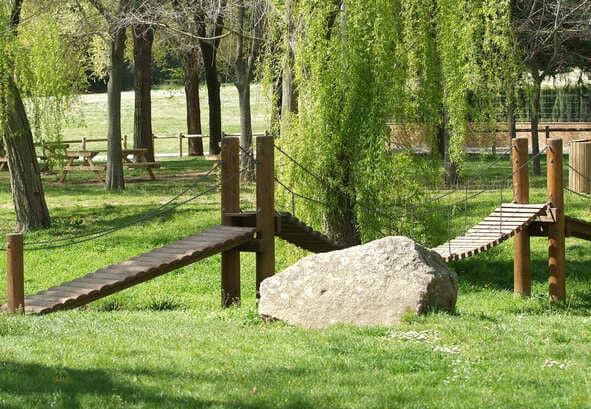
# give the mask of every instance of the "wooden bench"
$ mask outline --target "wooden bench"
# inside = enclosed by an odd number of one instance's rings
[[[157,162],[151,162],[147,160],[148,149],[142,148],[138,148],[136,149],[123,149],[122,152],[123,165],[130,169],[146,169],[152,180],[155,180],[155,176],[153,170],[161,167],[161,163]],[[136,159],[136,161],[132,160],[128,157],[133,155]]]

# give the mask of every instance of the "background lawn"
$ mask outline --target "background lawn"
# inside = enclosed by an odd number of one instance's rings
[[[106,138],[107,132],[107,94],[96,94],[82,95],[76,104],[69,119],[64,128],[63,135],[63,140],[78,140],[83,137],[95,139]],[[178,136],[181,132],[186,134],[186,107],[184,89],[160,89],[152,91],[152,109],[153,133],[157,136]],[[235,86],[230,84],[224,84],[221,89],[222,111],[222,130],[229,134],[239,133],[239,120],[238,95]],[[253,132],[263,132],[268,129],[268,119],[264,96],[260,85],[253,84],[251,90]],[[134,100],[134,91],[127,91],[122,93],[122,135],[128,135],[130,146],[133,142]],[[169,154],[178,152],[178,139],[157,139],[155,143],[155,154]],[[207,91],[204,86],[200,91],[201,117],[203,132],[207,136],[209,132],[207,95]],[[106,142],[93,142],[88,145],[94,149],[106,149]],[[184,154],[187,150],[185,141]]]
[[[567,304],[548,305],[546,240],[535,237],[532,241],[533,275],[533,297],[519,300],[512,295],[512,240],[480,256],[452,264],[459,274],[460,288],[456,314],[434,313],[419,317],[408,316],[400,327],[357,328],[346,326],[306,331],[277,322],[265,323],[258,318],[254,292],[254,256],[246,253],[242,259],[242,306],[220,309],[220,256],[212,257],[91,304],[85,308],[38,317],[0,316],[0,408],[277,408],[591,408],[591,243],[569,238],[567,245]],[[88,172],[71,173],[65,186],[56,183],[56,175],[43,175],[54,226],[49,231],[29,233],[25,241],[43,247],[59,245],[58,239],[102,231],[158,210],[173,197],[191,187],[176,203],[218,184],[217,176],[205,174],[213,162],[197,158],[181,160],[164,159],[155,182],[148,181],[144,171],[129,172],[126,192],[107,194]],[[94,240],[67,247],[26,252],[26,293],[36,292],[194,233],[220,221],[219,194],[213,191],[153,219]],[[450,235],[459,234],[491,211],[500,202],[500,184],[506,201],[510,199],[510,185],[500,179],[510,169],[510,161],[477,157],[466,161],[464,177],[470,183],[469,194],[478,192],[481,185],[497,186],[451,211]],[[432,246],[447,240],[447,204],[463,198],[467,193],[461,189],[443,199],[434,215]],[[8,188],[7,172],[0,172],[0,219],[4,234],[12,229],[13,213]],[[590,200],[570,194],[566,196],[567,214],[591,221]],[[306,253],[277,240],[277,268],[278,272]],[[532,202],[545,201],[545,177],[533,178]],[[254,187],[246,184],[242,196],[244,209],[254,209]],[[0,304],[6,301],[4,280],[0,280]],[[0,258],[0,276],[5,274],[4,256]]]

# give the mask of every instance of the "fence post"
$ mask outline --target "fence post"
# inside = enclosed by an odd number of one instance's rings
[[[184,137],[183,133],[180,133],[178,137],[179,143],[179,158],[182,158],[183,154],[182,145],[183,137]]]
[[[82,137],[81,145],[81,149],[84,151],[86,151],[87,145],[87,139],[86,137]]]
[[[257,215],[256,219],[257,231],[257,237],[259,244],[259,250],[256,255],[256,290],[258,299],[260,284],[266,278],[275,274],[275,214],[274,191],[274,138],[270,135],[256,137],[256,207]]]
[[[566,297],[566,289],[565,276],[566,272],[565,249],[565,221],[564,204],[563,181],[563,144],[561,139],[557,138],[552,138],[547,141],[548,145],[547,156],[547,179],[548,201],[556,210],[556,222],[549,224],[548,234],[549,276],[549,298],[551,302],[560,301],[565,301]]]
[[[128,149],[128,136],[126,133],[123,137],[123,147],[124,149]]]
[[[8,311],[13,313],[24,312],[24,268],[23,245],[23,235],[20,233],[6,235],[7,247],[7,303]]]
[[[221,190],[221,199],[222,225],[232,225],[231,218],[226,214],[240,212],[239,140],[238,138],[223,138],[221,146],[222,163],[221,172],[222,187]],[[239,304],[241,295],[240,288],[240,250],[233,249],[222,253],[221,266],[221,301],[222,307],[227,307],[235,304]]]
[[[545,128],[545,132],[546,144],[549,142],[547,142],[551,137],[550,130],[550,126],[546,125]]]
[[[530,232],[526,229],[515,235],[513,247],[514,259],[514,294],[517,296],[531,296],[531,265],[530,242]],[[520,137],[512,140],[513,174],[513,202],[521,204],[525,204],[529,203],[529,186],[528,157],[528,137]]]

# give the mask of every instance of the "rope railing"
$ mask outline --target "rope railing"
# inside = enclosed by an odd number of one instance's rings
[[[570,188],[565,186],[563,189],[568,192],[576,195],[585,199],[590,200],[591,200],[591,196],[571,189]]]
[[[433,213],[433,209],[426,209],[425,206],[431,204],[460,191],[459,186],[427,201],[421,202],[420,205],[408,206],[392,205],[387,208],[377,209],[370,209],[363,207],[358,207],[357,211],[362,212],[367,212],[378,213],[382,215],[391,217],[396,216],[400,217],[400,213],[393,213],[402,211],[406,214],[411,214],[413,220],[417,215]],[[470,194],[468,189],[469,185],[480,178],[475,176],[466,181],[461,189],[463,193],[463,198],[452,203],[446,204],[448,224],[447,229],[448,243],[451,243],[451,218],[452,210],[457,207],[463,205],[463,210],[464,214],[463,221],[463,229],[464,233],[468,231],[468,205],[469,201],[493,189],[486,188]],[[513,178],[513,176],[527,166],[534,160],[546,152],[546,147],[534,155],[530,156],[527,161],[522,164],[508,175],[501,177],[499,182],[494,184],[494,190],[499,190],[499,205],[501,213],[501,220],[499,228],[502,232],[503,226],[503,210],[502,205],[504,197],[505,183]],[[348,194],[332,184],[324,178],[311,171],[305,166],[299,162],[280,147],[275,144],[275,148],[296,166],[330,190],[350,198]],[[328,203],[307,196],[296,192],[293,189],[276,179],[278,183],[292,195],[292,212],[295,213],[295,197],[301,198],[310,202],[327,207]],[[483,171],[490,169],[497,165],[501,161],[507,159],[503,156],[509,153],[514,148],[511,147],[495,160],[485,166]],[[408,229],[412,229],[411,225]]]
[[[136,224],[142,221],[145,221],[162,214],[162,210],[174,202],[180,197],[193,190],[195,186],[193,184],[174,196],[166,202],[162,204],[154,211],[147,213],[148,214],[137,215],[134,220],[140,220]],[[33,246],[66,241],[81,239],[94,236],[102,233],[111,231],[114,228],[111,228],[98,231],[62,238],[60,238],[35,242],[25,243],[25,246]],[[209,176],[221,165],[217,164],[209,170],[204,176]],[[154,214],[154,216],[150,215]]]
[[[79,244],[91,241],[153,219],[157,217],[171,212],[182,206],[195,200],[200,197],[207,195],[219,190],[223,184],[232,179],[238,177],[248,170],[244,168],[237,173],[226,178],[209,188],[199,192],[188,198],[178,202],[175,201],[195,188],[192,186],[179,193],[155,210],[137,217],[130,221],[100,231],[71,237],[39,241],[37,242],[25,243],[25,249],[32,251],[45,250],[49,250],[68,247]],[[0,248],[0,251],[5,251],[5,248]]]

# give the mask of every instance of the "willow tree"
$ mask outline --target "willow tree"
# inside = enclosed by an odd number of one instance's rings
[[[45,198],[34,146],[34,138],[59,139],[63,117],[69,105],[70,97],[74,91],[73,85],[79,84],[84,64],[71,64],[66,58],[76,58],[77,54],[67,43],[67,28],[68,12],[53,14],[55,5],[51,3],[16,0],[0,4],[0,128],[8,158],[11,182],[11,189],[18,227],[25,230],[50,226],[50,218]],[[20,25],[22,13],[27,20],[27,25]]]
[[[21,18],[22,0],[15,0],[10,7],[6,3],[0,6],[0,73],[0,109],[1,113],[0,120],[2,127],[3,140],[7,155],[11,181],[11,188],[19,229],[31,229],[49,226],[50,222],[49,212],[46,204],[30,126],[19,88],[15,80],[17,51],[15,49],[16,39]]]
[[[494,74],[510,55],[506,39],[508,20],[508,1],[471,0],[333,0],[329,1],[299,0],[295,20],[296,40],[295,54],[299,112],[281,142],[282,146],[318,176],[314,178],[297,166],[282,168],[299,191],[326,205],[320,210],[317,204],[303,204],[300,208],[312,222],[321,223],[333,238],[351,244],[380,235],[383,226],[408,217],[403,208],[420,203],[424,190],[418,182],[423,165],[408,152],[393,152],[387,122],[392,120],[424,129],[435,150],[437,127],[445,126],[449,135],[447,151],[450,162],[460,163],[469,120],[491,121],[493,102],[503,84]],[[476,95],[476,102],[470,102],[470,94]]]

